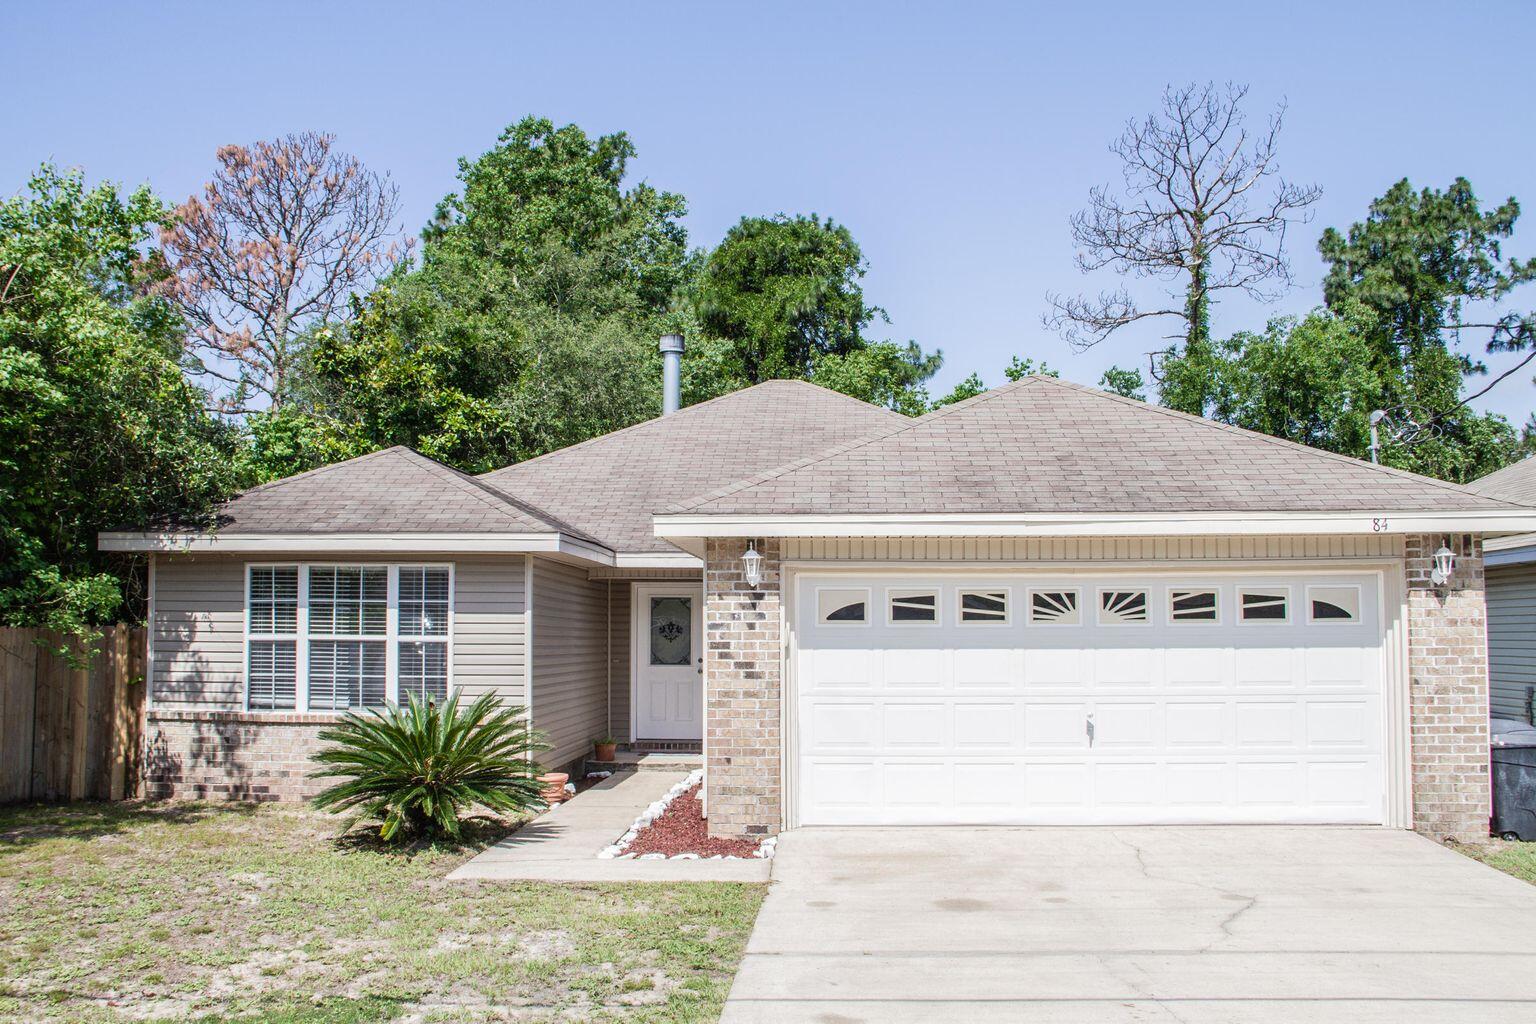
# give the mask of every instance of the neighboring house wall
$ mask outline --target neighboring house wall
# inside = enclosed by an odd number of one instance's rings
[[[1444,539],[1439,535],[1421,535],[1407,538],[1405,567],[1408,587],[1410,711],[1414,828],[1431,836],[1481,840],[1489,834],[1489,691],[1484,572],[1480,538],[1462,535],[1450,538],[1458,559],[1451,583],[1437,588],[1430,580],[1432,556]]]
[[[259,559],[217,555],[161,556],[156,559],[152,649],[151,702],[147,715],[145,784],[149,796],[189,798],[292,799],[311,794],[322,785],[306,779],[319,730],[336,718],[331,714],[245,711],[244,632],[245,608],[245,567],[248,562],[455,563],[455,585],[451,659],[453,683],[468,699],[494,691],[510,704],[525,704],[525,557],[514,555],[449,558],[439,555],[289,557],[276,553]]]
[[[1492,715],[1531,721],[1532,689],[1536,687],[1536,563],[1520,563],[1504,566],[1490,566],[1486,571],[1491,698]]]
[[[559,769],[590,753],[592,742],[606,731],[608,722],[608,583],[589,579],[587,569],[537,558],[533,562],[532,702],[535,727],[545,732],[550,749],[540,755],[541,762]]]

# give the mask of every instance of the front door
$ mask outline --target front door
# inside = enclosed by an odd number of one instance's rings
[[[701,740],[703,700],[702,660],[703,656],[702,597],[699,587],[687,584],[642,584],[635,587],[632,664],[634,668],[634,740]]]

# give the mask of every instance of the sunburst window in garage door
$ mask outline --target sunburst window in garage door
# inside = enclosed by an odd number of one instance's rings
[[[1031,624],[1056,625],[1077,625],[1081,623],[1081,616],[1078,591],[1069,589],[1053,590],[1042,590],[1030,591],[1029,620]]]
[[[1148,623],[1148,595],[1146,590],[1115,590],[1100,590],[1098,620],[1101,625],[1120,625],[1143,624]]]
[[[889,617],[892,624],[932,624],[937,622],[938,593],[932,590],[893,590],[888,591]]]
[[[959,596],[960,622],[967,624],[997,624],[1006,625],[1008,621],[1008,591],[1001,589],[975,590],[962,590],[958,592]]]
[[[1218,623],[1219,615],[1218,590],[1213,589],[1169,589],[1169,613],[1170,621],[1176,623],[1203,622],[1210,623]]]
[[[1238,590],[1240,617],[1243,622],[1260,622],[1283,623],[1289,620],[1289,588],[1261,589],[1245,589]]]
[[[1350,586],[1334,587],[1315,586],[1307,588],[1309,622],[1318,623],[1346,623],[1358,621],[1360,612],[1360,591],[1358,587]]]
[[[868,621],[869,591],[861,589],[822,589],[817,591],[818,618],[821,623],[831,625],[854,625],[863,624]]]

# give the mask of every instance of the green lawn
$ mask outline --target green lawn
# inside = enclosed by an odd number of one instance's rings
[[[1463,844],[1456,848],[1467,855],[1506,873],[1536,885],[1536,842],[1507,841],[1495,839],[1485,844]]]
[[[0,1021],[244,1020],[288,1024],[360,1024],[405,1019],[428,1021],[555,1020],[686,1022],[716,1020],[764,893],[763,886],[738,884],[567,885],[538,883],[448,883],[443,876],[476,850],[433,847],[398,854],[335,840],[336,821],[300,808],[174,804],[0,808]],[[480,845],[506,829],[487,825]]]

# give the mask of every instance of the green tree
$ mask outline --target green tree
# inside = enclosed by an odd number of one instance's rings
[[[868,268],[860,248],[847,227],[816,216],[744,217],[707,258],[691,297],[701,334],[728,344],[720,376],[750,384],[776,378],[802,378],[903,412],[924,408],[928,397],[922,386],[943,362],[940,353],[925,354],[916,343],[875,342],[867,336],[871,323],[889,321],[883,310],[866,302],[861,282]]]
[[[1133,368],[1126,368],[1115,365],[1106,370],[1099,380],[1098,387],[1106,391],[1125,397],[1140,401],[1146,401],[1145,380],[1140,370]]]
[[[1530,314],[1499,311],[1496,306],[1518,287],[1536,278],[1536,260],[1504,259],[1501,244],[1511,237],[1520,211],[1515,198],[1484,212],[1468,180],[1458,177],[1447,190],[1416,189],[1404,178],[1371,204],[1367,218],[1342,233],[1329,227],[1319,240],[1319,250],[1328,266],[1323,299],[1332,310],[1355,302],[1376,314],[1370,334],[1372,356],[1397,376],[1399,383],[1385,399],[1385,407],[1407,405],[1422,416],[1442,416],[1462,400],[1458,388],[1448,393],[1446,351],[1456,352],[1455,364],[1463,374],[1485,374],[1486,367],[1477,357],[1457,351],[1458,340],[1475,331],[1488,351],[1530,349],[1536,321]],[[1440,394],[1422,394],[1426,387]]]
[[[623,133],[592,138],[572,124],[556,129],[549,120],[529,117],[508,128],[488,153],[460,161],[460,189],[443,201],[425,232],[420,265],[401,268],[353,310],[351,320],[311,334],[300,361],[298,393],[308,424],[265,423],[260,427],[281,439],[267,473],[321,463],[342,454],[405,443],[471,472],[498,467],[654,416],[660,410],[658,336],[680,316],[672,309],[678,292],[697,270],[681,221],[686,209],[682,197],[641,184],[625,189],[624,180],[636,149]]]
[[[934,401],[931,408],[937,409],[964,401],[986,392],[988,389],[978,373],[973,372],[965,378],[958,382],[948,394]]]
[[[231,431],[204,412],[208,396],[187,382],[178,363],[185,326],[167,301],[147,295],[147,287],[164,269],[158,260],[146,259],[142,250],[167,212],[145,187],[125,196],[110,184],[87,188],[81,177],[44,166],[31,178],[27,191],[0,204],[0,620],[13,625],[39,625],[84,635],[121,612],[133,580],[132,567],[96,552],[97,531],[199,521],[235,486]]]
[[[909,342],[904,346],[888,341],[867,344],[844,354],[831,353],[815,356],[809,380],[814,383],[876,405],[880,405],[910,416],[921,415],[928,410],[928,394],[922,384],[936,372],[941,360],[937,354],[924,354],[915,342]]]
[[[1320,309],[1302,318],[1274,318],[1261,333],[1242,332],[1212,346],[1208,351],[1171,357],[1165,362],[1163,387],[1211,396],[1201,412],[1218,421],[1362,459],[1370,457],[1370,412],[1389,406],[1389,398],[1398,393],[1402,382],[1391,366],[1374,357],[1375,315],[1353,303],[1338,313]],[[1520,442],[1513,429],[1502,417],[1477,414],[1463,406],[1441,420],[1433,429],[1410,435],[1387,430],[1380,457],[1385,464],[1459,482],[1471,480],[1504,465]],[[1443,351],[1434,378],[1454,388],[1457,378],[1455,361]]]
[[[1017,382],[1027,376],[1044,376],[1058,379],[1061,373],[1049,367],[1043,360],[1037,365],[1032,358],[1015,356],[1013,356],[1009,366],[1004,369],[1004,373],[1008,380]]]

